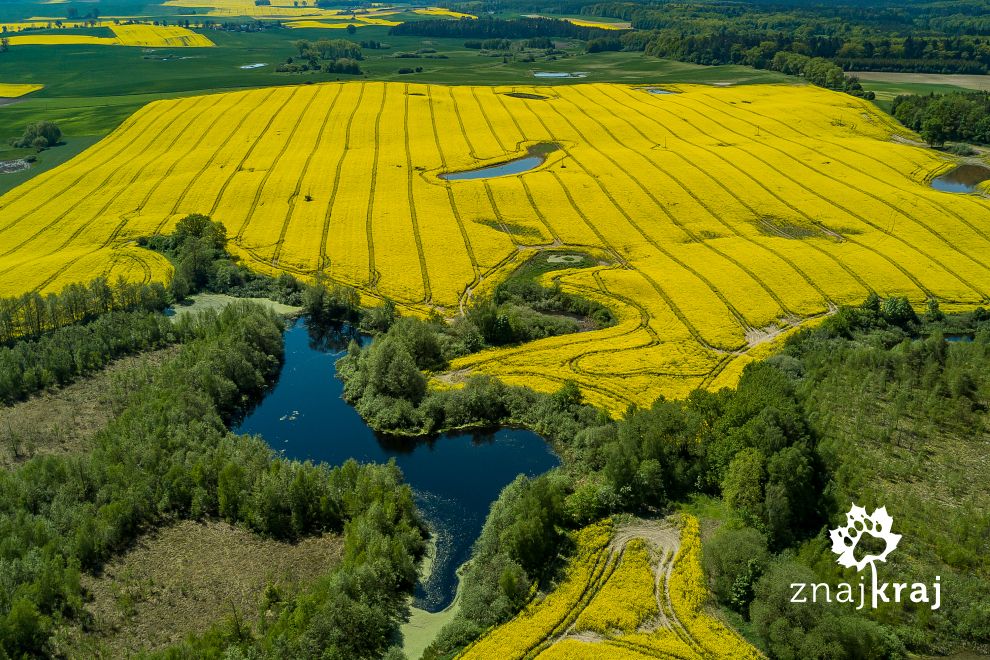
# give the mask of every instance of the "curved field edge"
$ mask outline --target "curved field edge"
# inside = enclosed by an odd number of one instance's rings
[[[526,98],[527,87],[451,87],[406,83],[358,82],[262,89],[156,102],[144,107],[92,149],[0,197],[0,295],[53,290],[100,274],[137,280],[167,280],[171,269],[162,257],[135,247],[137,237],[167,231],[186,213],[207,213],[228,226],[232,251],[256,271],[310,278],[319,273],[358,289],[366,305],[389,297],[406,313],[454,315],[492,290],[532,254],[548,250],[601,255],[599,268],[558,273],[553,279],[562,289],[606,305],[620,321],[611,328],[475,354],[454,362],[446,384],[475,372],[548,392],[574,380],[589,401],[617,416],[630,404],[647,406],[660,395],[679,399],[697,387],[733,386],[745,364],[767,354],[788,334],[872,293],[906,297],[919,307],[934,298],[946,309],[987,303],[990,278],[990,206],[981,195],[952,195],[932,190],[926,183],[953,163],[937,153],[902,142],[915,137],[862,100],[812,87],[773,85],[732,88],[677,84],[661,97],[629,85],[589,84],[560,87],[539,98]],[[511,160],[541,141],[560,145],[541,166],[515,176],[445,182],[436,175]]]
[[[515,660],[535,658],[674,658],[684,660],[707,658],[763,658],[763,654],[708,610],[709,595],[700,563],[701,545],[698,520],[687,513],[660,520],[630,520],[616,525],[608,519],[573,533],[577,551],[567,564],[564,576],[552,591],[534,598],[515,618],[489,631],[457,656],[462,659],[498,657]]]

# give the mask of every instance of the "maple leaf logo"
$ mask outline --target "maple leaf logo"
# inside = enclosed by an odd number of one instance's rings
[[[847,515],[847,525],[830,531],[833,552],[839,556],[837,562],[844,567],[855,567],[857,571],[861,571],[868,564],[874,565],[876,561],[885,561],[890,552],[896,548],[902,535],[890,533],[893,520],[884,507],[876,508],[872,515],[868,515],[866,509],[853,504]],[[869,554],[857,561],[855,554],[856,547],[865,533],[884,542],[885,546],[881,554]]]

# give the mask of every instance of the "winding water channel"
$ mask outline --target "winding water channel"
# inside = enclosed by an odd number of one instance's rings
[[[278,382],[261,403],[234,428],[234,432],[262,435],[272,447],[288,458],[338,465],[350,458],[363,462],[385,462],[394,458],[415,493],[418,505],[437,538],[437,552],[428,582],[417,587],[415,605],[430,612],[440,611],[452,601],[456,591],[458,566],[467,560],[490,507],[503,487],[521,473],[534,476],[555,467],[560,461],[541,437],[529,431],[504,429],[489,433],[456,433],[419,441],[378,435],[365,424],[356,411],[341,399],[342,384],[335,376],[335,362],[343,353],[348,337],[313,340],[303,320],[298,320],[285,333],[285,362]]]

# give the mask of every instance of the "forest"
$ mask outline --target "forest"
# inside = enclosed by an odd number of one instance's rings
[[[740,2],[702,1],[675,3],[608,2],[583,5],[581,13],[592,16],[605,16],[630,21],[634,29],[649,32],[648,54],[702,64],[745,64],[765,69],[779,51],[829,60],[845,71],[870,70],[939,73],[986,73],[990,64],[990,22],[986,0],[949,3],[927,2],[903,3]]]
[[[508,19],[483,17],[478,19],[462,19],[454,21],[445,19],[423,20],[403,23],[390,28],[389,34],[399,36],[420,36],[477,39],[515,39],[545,37],[579,39],[584,40],[607,35],[608,30],[578,26],[568,21],[545,17]]]
[[[891,114],[907,127],[919,133],[931,145],[941,147],[948,141],[952,141],[981,144],[990,144],[990,92],[954,92],[940,95],[902,95],[895,98],[891,108]]]

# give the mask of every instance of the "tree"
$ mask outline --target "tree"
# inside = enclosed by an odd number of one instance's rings
[[[742,513],[747,519],[757,522],[762,521],[763,516],[764,493],[763,488],[766,477],[766,460],[762,452],[754,448],[745,448],[738,453],[729,465],[722,483],[723,496],[728,504]]]
[[[749,613],[749,604],[752,600],[754,584],[765,569],[769,556],[766,540],[762,534],[754,528],[748,527],[737,529],[723,525],[710,540],[704,544],[702,562],[714,593],[718,600],[747,617]]]
[[[926,118],[922,125],[921,134],[924,140],[932,147],[939,147],[944,146],[945,142],[948,138],[948,133],[941,117],[935,116]]]
[[[29,124],[25,129],[21,137],[11,139],[11,145],[17,148],[25,148],[32,147],[40,150],[57,145],[61,139],[62,133],[58,126],[53,122],[47,120]]]
[[[348,24],[346,30],[348,34],[355,34],[357,30],[356,26],[353,24]]]
[[[201,214],[190,214],[179,220],[174,231],[176,247],[181,247],[189,238],[206,239],[205,246],[214,250],[224,250],[227,239],[225,226],[219,222],[215,222],[208,216]]]
[[[5,36],[0,38],[0,53],[8,52],[9,48],[9,38]]]

